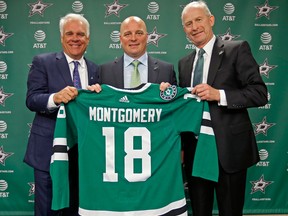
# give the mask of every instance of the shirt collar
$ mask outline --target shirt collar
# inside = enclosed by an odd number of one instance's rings
[[[130,65],[135,59],[131,57],[125,53],[124,54],[124,67],[126,67]],[[137,59],[141,64],[145,65],[149,64],[147,63],[148,59],[148,55],[146,51],[141,57]]]
[[[74,61],[76,61],[65,53],[64,54],[67,60],[68,64],[69,64]],[[84,67],[84,57],[83,56],[78,60],[76,60],[77,62],[78,61],[81,67]]]
[[[205,54],[209,55],[210,57],[212,54],[212,52],[214,44],[216,40],[216,36],[214,34],[213,37],[211,39],[203,48],[205,52]],[[199,48],[196,47],[196,51],[198,54]]]

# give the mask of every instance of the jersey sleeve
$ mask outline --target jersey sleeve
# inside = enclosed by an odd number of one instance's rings
[[[201,125],[195,154],[194,159],[192,176],[201,177],[213,181],[218,182],[219,171],[218,162],[218,156],[215,137],[214,132],[212,126],[211,120],[208,103],[204,100]]]
[[[58,112],[56,124],[54,133],[53,148],[53,154],[51,157],[50,172],[53,184],[52,185],[52,209],[55,210],[61,209],[69,206],[69,170],[68,151],[70,146],[71,148],[74,144],[72,136],[73,134],[72,125],[68,125],[67,120],[66,110],[64,105],[61,105]]]
[[[212,126],[209,108],[208,101],[202,101],[194,95],[187,93],[183,95],[183,98],[178,102],[181,104],[174,114],[174,118],[178,128],[179,132],[193,132],[198,139],[196,149],[193,165],[193,171],[192,176],[200,177],[206,179],[217,182],[219,174],[218,165],[218,158],[215,135]],[[182,95],[182,93],[179,94]]]

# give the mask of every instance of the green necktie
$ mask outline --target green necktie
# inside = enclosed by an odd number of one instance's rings
[[[131,88],[133,88],[139,86],[141,84],[140,77],[140,72],[139,74],[138,65],[141,63],[137,60],[135,60],[131,63],[134,65],[134,69],[131,75],[130,89]]]
[[[204,61],[203,54],[205,53],[204,49],[201,48],[198,52],[198,58],[195,66],[193,82],[193,87],[201,83],[202,83],[203,71],[203,67]]]

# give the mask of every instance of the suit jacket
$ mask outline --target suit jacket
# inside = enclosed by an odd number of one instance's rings
[[[249,167],[259,161],[259,156],[255,136],[248,112],[246,108],[262,106],[267,103],[267,88],[262,79],[259,72],[259,67],[252,55],[249,44],[245,41],[223,41],[219,38],[217,38],[213,48],[211,60],[208,73],[208,78],[207,83],[217,89],[221,89],[225,90],[228,106],[218,106],[218,102],[209,102],[210,111],[213,129],[216,137],[217,147],[220,162],[225,171],[232,173]],[[195,53],[195,51],[190,54],[179,61],[178,67],[179,71],[179,86],[184,87],[191,86],[191,75]]]
[[[171,84],[177,85],[177,83],[176,74],[174,70],[174,66],[171,64],[154,58],[150,56],[148,56],[148,82],[153,83],[169,82]],[[124,71],[123,67],[124,61],[124,56],[122,56],[122,57],[111,62],[109,62],[105,64],[100,65],[100,84],[108,84],[115,87],[120,88],[124,88]]]
[[[65,56],[63,52],[57,53],[47,53],[34,56],[31,68],[29,72],[27,84],[26,106],[32,111],[35,112],[35,115],[29,137],[26,153],[24,158],[24,162],[37,169],[45,171],[49,171],[50,162],[52,153],[53,138],[54,130],[58,109],[50,111],[47,108],[48,99],[51,94],[59,91],[67,86],[73,86],[70,70]],[[97,83],[99,76],[99,67],[95,64],[85,58],[84,58],[86,62],[88,71],[88,81],[89,85]]]

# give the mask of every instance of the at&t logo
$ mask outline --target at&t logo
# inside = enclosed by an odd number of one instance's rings
[[[110,39],[115,43],[110,43],[109,48],[110,49],[121,49],[121,43],[119,43],[120,39],[120,32],[115,30],[116,31],[112,31],[110,34]]]
[[[4,14],[3,12],[5,12],[7,8],[7,5],[5,1],[0,1],[0,19],[7,19],[8,18],[8,14]]]
[[[4,73],[7,71],[7,66],[6,62],[2,61],[0,61],[0,80],[6,80],[8,78],[8,74]]]
[[[5,192],[8,188],[8,183],[4,180],[0,180],[0,198],[5,198],[9,197],[9,192]]]
[[[228,15],[224,16],[223,15],[222,21],[235,21],[235,16],[230,15],[233,14],[235,10],[235,8],[233,4],[231,3],[227,3],[223,6],[225,7],[223,8],[225,13]]]
[[[268,44],[272,41],[272,37],[270,33],[266,32],[265,32],[261,34],[260,39],[262,41],[263,45],[260,45],[259,50],[270,50],[268,51],[272,50],[273,46],[274,45],[270,45]]]
[[[154,14],[157,13],[159,10],[159,4],[156,2],[150,2],[147,7],[148,11],[153,14],[148,14],[146,18],[148,20],[158,20],[160,19],[160,15]]]
[[[37,30],[34,34],[34,36],[35,40],[39,43],[34,43],[33,48],[39,48],[41,49],[46,48],[47,43],[41,43],[45,40],[46,36],[45,32],[41,30]]]

